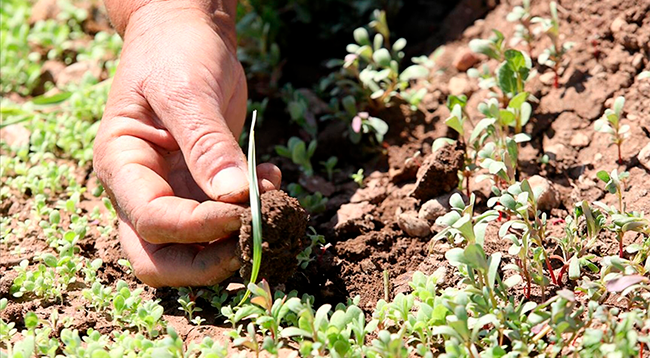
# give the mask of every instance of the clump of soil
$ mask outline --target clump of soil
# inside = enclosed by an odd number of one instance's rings
[[[283,191],[278,190],[264,193],[260,197],[261,202],[263,242],[262,261],[258,278],[264,278],[273,285],[284,284],[296,271],[298,266],[296,257],[302,251],[308,220],[308,215],[296,199],[291,197]],[[247,211],[242,217],[242,224],[237,252],[243,263],[240,274],[244,279],[250,277],[252,267],[253,245],[251,212]]]
[[[424,201],[451,191],[458,186],[459,180],[457,172],[462,168],[464,153],[463,146],[460,142],[456,142],[456,145],[446,145],[436,152],[429,155],[417,172],[417,180],[416,185],[410,195],[415,198]]]

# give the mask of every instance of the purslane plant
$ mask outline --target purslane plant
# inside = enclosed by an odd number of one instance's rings
[[[559,285],[551,264],[547,248],[549,240],[547,232],[547,215],[538,210],[537,203],[540,193],[534,192],[527,180],[513,184],[503,191],[496,189],[496,195],[488,200],[488,205],[496,210],[514,218],[504,223],[499,230],[499,236],[513,243],[508,252],[516,257],[517,266],[509,266],[525,278],[527,286],[526,297],[530,297],[532,280],[541,287],[543,300],[545,296],[545,288],[549,283],[543,272],[544,264],[554,285]]]
[[[551,39],[551,44],[538,58],[538,62],[553,69],[555,75],[554,80],[554,87],[559,88],[559,70],[562,65],[564,55],[575,45],[571,42],[567,42],[561,43],[560,38],[559,21],[556,2],[552,1],[549,3],[551,18],[547,18],[535,17],[531,19],[532,23],[541,23],[541,30]]]
[[[527,45],[528,52],[532,54],[532,48],[533,36],[531,30],[531,24],[532,16],[530,12],[530,0],[523,0],[522,5],[513,7],[512,11],[507,15],[506,20],[510,22],[516,22],[514,37],[513,46],[517,44],[517,42],[522,41]]]
[[[428,77],[429,72],[427,68],[419,64],[412,65],[400,72],[399,63],[405,55],[402,51],[406,45],[406,40],[401,38],[391,44],[385,12],[376,10],[373,14],[373,20],[369,25],[377,32],[371,40],[369,32],[363,27],[355,30],[353,35],[356,43],[347,45],[348,54],[345,58],[343,67],[359,80],[375,107],[382,107],[389,103],[392,97],[397,96],[408,89],[410,80]],[[412,106],[417,106],[423,95],[419,93],[411,93],[407,96]]]
[[[626,124],[622,124],[622,113],[625,102],[625,97],[620,96],[615,99],[612,109],[607,109],[602,117],[594,122],[594,129],[599,132],[610,134],[611,143],[617,145],[618,157],[618,163],[623,165],[623,161],[621,151],[622,144],[629,135],[630,126]]]
[[[299,165],[301,170],[305,175],[310,176],[314,174],[313,168],[311,162],[311,157],[313,156],[317,146],[316,140],[312,140],[308,146],[304,141],[297,137],[291,137],[288,142],[286,147],[279,145],[275,147],[276,153],[281,156],[291,159],[295,164]]]

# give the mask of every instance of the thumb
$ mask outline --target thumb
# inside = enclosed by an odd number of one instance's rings
[[[186,88],[183,94],[169,97],[164,110],[160,111],[160,118],[179,144],[188,168],[194,180],[210,199],[233,203],[246,201],[248,193],[248,176],[247,161],[236,139],[241,131],[246,113],[246,85],[244,80],[239,82],[226,100],[212,91],[208,91]]]

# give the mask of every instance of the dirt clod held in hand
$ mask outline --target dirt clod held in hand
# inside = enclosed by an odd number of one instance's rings
[[[446,145],[434,153],[430,154],[418,170],[416,186],[409,195],[415,198],[424,201],[451,191],[459,184],[458,171],[462,168],[464,155],[462,144],[458,142],[456,145]]]
[[[297,256],[301,251],[303,246],[302,241],[306,234],[308,215],[296,199],[291,197],[284,192],[278,190],[265,193],[261,195],[263,244],[262,260],[258,279],[265,278],[272,286],[284,283],[294,274],[298,266]],[[251,211],[247,211],[242,217],[242,224],[237,252],[244,264],[240,270],[241,276],[245,279],[250,279],[253,259],[253,244]]]

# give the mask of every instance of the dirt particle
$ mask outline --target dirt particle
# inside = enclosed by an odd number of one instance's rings
[[[590,138],[585,134],[581,132],[576,132],[571,139],[570,144],[571,146],[580,148],[588,146],[590,142]]]
[[[464,51],[460,52],[458,56],[454,60],[453,64],[455,68],[459,71],[464,72],[475,65],[480,59],[469,49],[465,49]]]
[[[418,213],[418,217],[431,223],[435,222],[437,218],[444,215],[451,210],[449,203],[450,196],[456,193],[460,193],[457,189],[454,192],[442,195],[433,199],[429,200],[422,205]]]
[[[418,179],[415,187],[409,195],[420,200],[427,200],[440,195],[452,191],[458,184],[459,180],[457,174],[463,163],[464,152],[461,143],[457,142],[457,145],[446,145],[439,150],[427,157],[416,175]]]
[[[397,215],[397,222],[399,227],[408,235],[412,237],[425,237],[431,234],[430,226],[429,226],[428,222],[422,219],[418,218],[417,214],[414,210],[410,212],[402,213]]]
[[[538,196],[537,203],[538,209],[544,211],[549,211],[553,209],[558,207],[560,203],[560,196],[557,190],[550,181],[545,178],[538,175],[535,175],[528,179],[528,181],[532,189],[536,196]]]
[[[264,278],[274,286],[286,282],[295,272],[297,268],[297,255],[301,252],[307,227],[308,215],[296,199],[291,197],[282,191],[271,191],[261,195],[263,244],[262,261],[258,278]],[[242,278],[250,278],[252,266],[253,246],[251,215],[249,210],[242,217],[243,224],[240,230],[240,237],[237,252],[244,264],[240,270]]]

